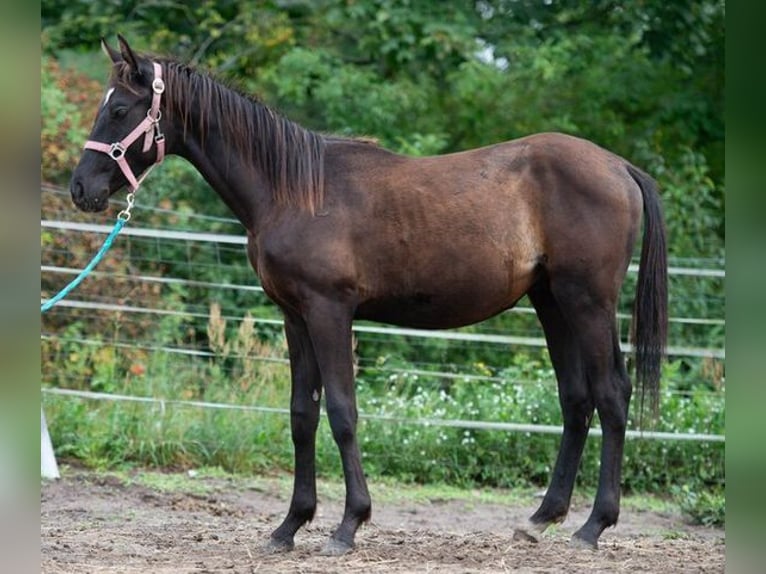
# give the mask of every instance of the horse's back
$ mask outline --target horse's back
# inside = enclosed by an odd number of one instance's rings
[[[480,148],[440,156],[420,157],[401,156],[375,146],[361,145],[346,158],[340,158],[340,166],[329,170],[336,175],[329,185],[337,187],[336,209],[350,208],[353,217],[346,224],[369,230],[386,226],[427,243],[471,241],[480,237],[511,250],[549,251],[561,244],[588,245],[602,237],[629,242],[635,239],[642,208],[640,188],[627,169],[627,161],[587,140],[559,133],[543,133]]]

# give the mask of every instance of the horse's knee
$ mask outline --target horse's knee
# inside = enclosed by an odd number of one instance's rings
[[[291,434],[293,442],[296,448],[313,445],[315,440],[317,425],[318,427],[318,415],[313,413],[308,413],[293,411],[291,414]]]
[[[632,396],[633,388],[632,383],[628,375],[623,368],[619,371],[619,375],[617,378],[617,385],[625,405],[629,405]]]
[[[594,401],[600,417],[602,426],[608,427],[614,430],[624,432],[627,426],[627,422],[629,405],[632,392],[632,387],[629,378],[620,376],[609,379],[607,383],[594,390]]]
[[[353,404],[331,403],[328,400],[327,409],[327,414],[334,440],[340,446],[349,444],[355,440],[356,436],[357,410]]]
[[[623,437],[627,429],[627,406],[621,399],[618,401],[604,402],[599,404],[598,411],[601,427],[604,432],[609,432],[616,433]]]
[[[632,396],[632,386],[629,379],[626,384],[622,388],[622,394],[624,403],[627,409],[630,403]]]

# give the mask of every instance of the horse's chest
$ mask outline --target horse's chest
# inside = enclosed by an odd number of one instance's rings
[[[263,255],[265,251],[261,245],[257,237],[248,234],[247,255],[248,259],[252,267],[259,279],[264,292],[274,301],[280,303],[287,303],[284,300],[284,294],[280,294],[280,281],[278,280],[279,274],[276,270],[272,260],[271,264]]]

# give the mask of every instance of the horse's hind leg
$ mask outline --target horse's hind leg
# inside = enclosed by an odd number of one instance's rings
[[[575,480],[594,409],[593,400],[586,379],[579,345],[576,335],[563,315],[547,284],[541,282],[528,293],[544,330],[552,363],[557,377],[560,403],[564,422],[561,443],[549,487],[540,506],[530,519],[533,529],[542,532],[551,524],[562,522],[568,513]]]
[[[295,458],[294,487],[288,514],[282,523],[272,534],[267,548],[271,551],[291,550],[294,545],[294,535],[301,526],[313,518],[317,503],[315,471],[315,439],[319,418],[319,402],[321,391],[320,375],[306,326],[301,318],[285,314],[285,327],[290,359],[292,384],[291,399],[291,427]]]
[[[593,402],[598,412],[603,435],[602,441],[599,482],[593,509],[587,521],[573,536],[573,542],[595,548],[603,529],[616,524],[619,515],[621,468],[631,386],[623,361],[620,349],[615,316],[617,293],[614,289],[614,277],[601,268],[601,273],[583,274],[578,279],[571,277],[551,283],[551,291],[578,342],[582,367]]]
[[[603,335],[612,339],[609,347],[604,339],[597,343],[587,352],[590,357],[589,378],[592,382],[592,389],[603,435],[602,441],[599,480],[597,492],[593,508],[587,522],[573,535],[573,542],[596,548],[599,537],[605,528],[616,524],[619,516],[621,471],[628,411],[632,388],[624,365],[615,326],[611,331]]]

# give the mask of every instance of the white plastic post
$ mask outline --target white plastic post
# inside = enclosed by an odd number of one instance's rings
[[[43,410],[41,405],[41,477],[48,479],[56,479],[60,477],[56,459]]]

